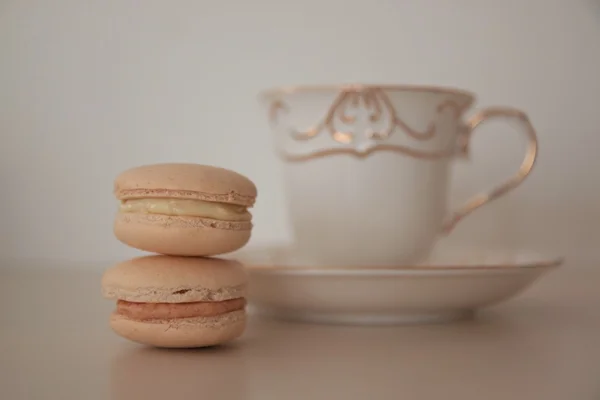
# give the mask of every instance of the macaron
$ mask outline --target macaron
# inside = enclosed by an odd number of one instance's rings
[[[102,278],[102,296],[116,301],[116,308],[110,317],[110,326],[115,333],[134,342],[158,347],[175,348],[186,348],[212,346],[232,341],[244,333],[246,322],[246,292],[247,276],[242,265],[236,261],[217,258],[205,258],[152,255],[132,259],[118,264],[106,270]]]
[[[257,189],[253,182],[243,175],[227,169],[199,164],[169,163],[141,166],[127,170],[116,178],[114,184],[114,193],[121,204],[114,223],[114,235],[122,242],[131,247],[150,252],[169,255],[186,256],[211,256],[231,252],[244,246],[250,240],[252,225],[252,216],[248,209],[254,205],[257,194]]]

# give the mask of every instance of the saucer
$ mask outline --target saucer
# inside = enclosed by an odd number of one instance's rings
[[[354,268],[305,266],[293,249],[282,247],[272,247],[259,250],[241,252],[235,256],[247,266],[250,281],[248,298],[251,311],[272,317],[305,322],[372,325],[446,322],[473,316],[477,310],[498,304],[511,298],[522,292],[544,274],[562,264],[562,258],[547,258],[531,252],[517,252],[462,249],[458,251],[436,254],[425,264],[387,268]]]

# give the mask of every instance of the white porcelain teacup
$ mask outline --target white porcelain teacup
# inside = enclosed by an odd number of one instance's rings
[[[465,113],[475,101],[475,96],[467,91],[447,88],[403,85],[350,85],[338,86],[280,88],[263,92],[261,98],[265,101],[277,151],[284,161],[286,191],[296,247],[313,265],[334,266],[396,266],[418,263],[428,256],[440,235],[449,233],[455,224],[471,212],[519,185],[532,170],[537,154],[536,134],[525,112],[510,108],[487,108],[465,120]],[[513,118],[521,122],[528,140],[528,148],[518,173],[487,194],[477,196],[456,212],[446,210],[452,159],[467,155],[471,133],[483,122],[497,117]]]

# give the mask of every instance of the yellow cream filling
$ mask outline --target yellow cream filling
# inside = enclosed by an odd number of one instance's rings
[[[228,221],[250,221],[252,217],[245,206],[198,200],[184,199],[146,198],[144,199],[130,199],[122,201],[120,207],[120,211],[128,213],[138,213],[159,214],[173,216],[189,216]]]

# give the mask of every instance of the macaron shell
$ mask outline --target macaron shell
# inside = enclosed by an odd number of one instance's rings
[[[120,199],[152,197],[172,197],[215,201],[248,206],[253,206],[257,193],[257,189],[253,182],[246,177],[236,172],[227,169],[211,166],[197,164],[175,163],[167,163],[135,167],[124,172],[115,179],[114,190],[116,197]]]
[[[220,301],[238,298],[246,297],[246,286],[248,279],[247,273],[242,264],[234,260],[221,258],[185,257],[158,255],[150,255],[135,258],[119,263],[107,269],[103,274],[101,283],[103,295],[108,298],[115,300],[122,300],[134,302],[159,303],[186,303],[204,301]]]
[[[142,344],[167,348],[191,348],[212,346],[229,342],[241,336],[246,328],[246,314],[244,310],[240,310],[214,317],[185,318],[171,320],[163,322],[147,322],[132,320],[113,313],[110,318],[110,326],[116,334],[129,340]]]
[[[241,248],[248,242],[251,236],[251,222],[236,222],[218,221],[196,217],[169,216],[153,214],[123,213],[117,213],[114,225],[114,233],[118,240],[129,246],[141,250],[160,254],[180,256],[211,256],[228,253]]]

